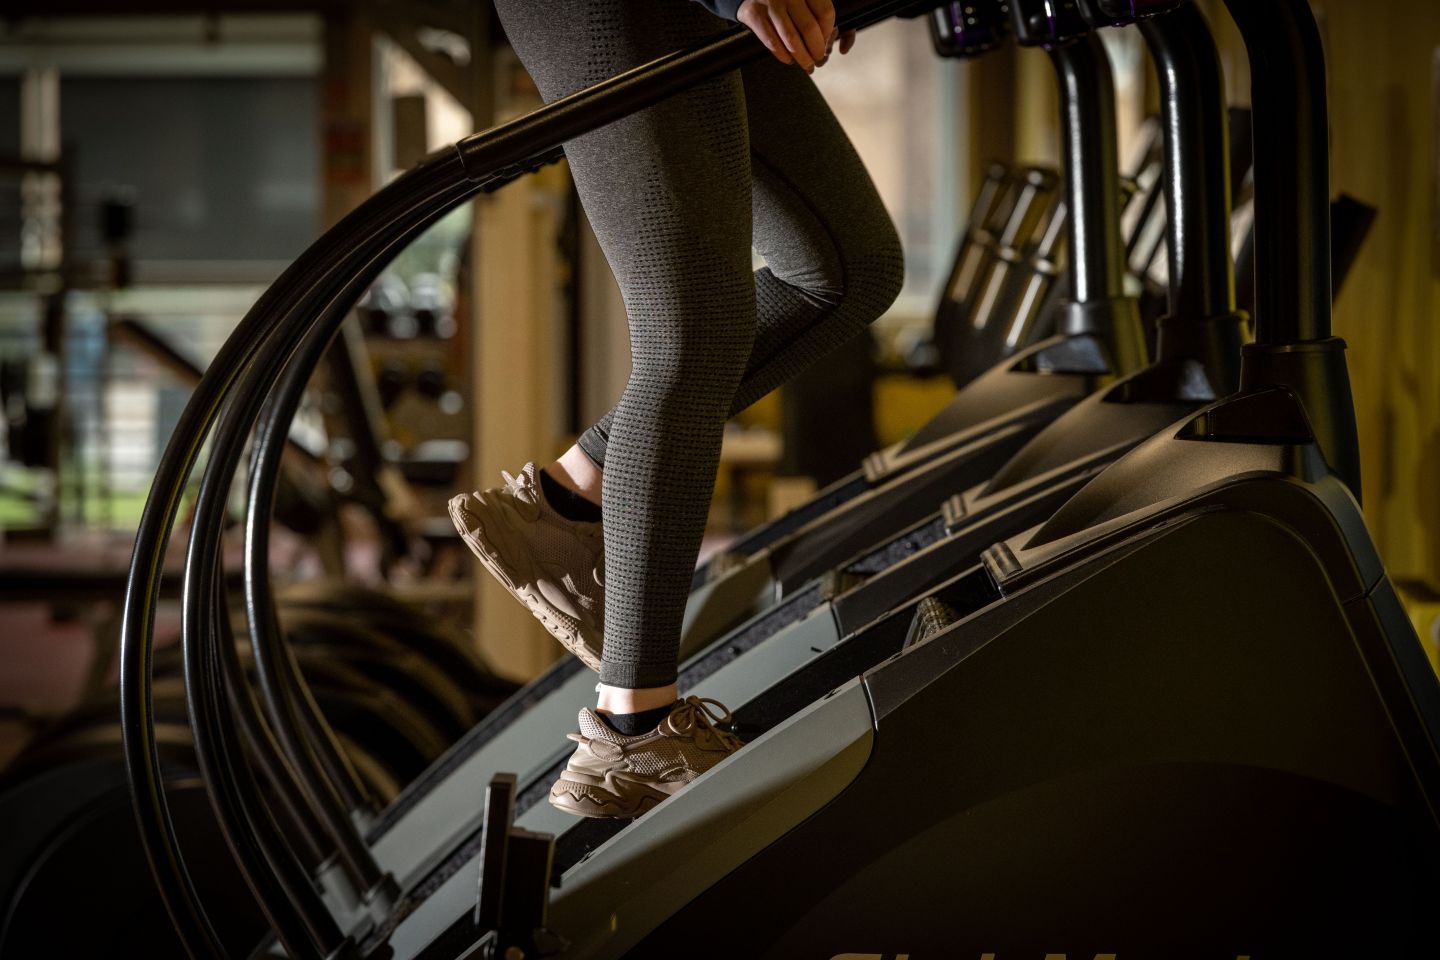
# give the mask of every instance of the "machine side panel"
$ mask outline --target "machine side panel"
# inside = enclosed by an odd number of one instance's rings
[[[1440,890],[1440,838],[1388,712],[1406,709],[1372,682],[1366,656],[1315,552],[1296,531],[1255,513],[1212,509],[1160,526],[1069,571],[1062,586],[1044,580],[907,650],[866,675],[878,710],[874,754],[857,780],[831,804],[725,878],[645,940],[636,956],[680,955],[694,930],[707,929],[709,955],[825,960],[846,953],[909,953],[911,960],[1031,951],[1148,956],[1434,955],[1440,936],[1426,909]],[[1237,559],[1266,577],[1235,570]]]
[[[439,863],[453,841],[478,828],[482,810],[479,801],[491,777],[498,772],[529,772],[537,761],[537,744],[563,743],[563,733],[572,728],[579,709],[593,702],[594,674],[586,669],[572,674],[566,681],[517,717],[459,764],[408,810],[404,817],[378,839],[373,848],[378,863],[408,887]]]
[[[754,611],[766,609],[779,597],[767,553],[761,553],[748,559],[735,570],[716,580],[704,584],[691,592],[682,623],[679,657],[682,661],[700,651],[706,645],[749,618]]]

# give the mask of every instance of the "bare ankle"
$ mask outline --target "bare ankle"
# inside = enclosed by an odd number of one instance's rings
[[[556,460],[544,468],[547,473],[563,486],[594,504],[600,505],[602,496],[603,472],[576,443]]]
[[[667,706],[674,703],[678,697],[677,684],[672,684],[661,687],[633,689],[609,686],[602,683],[598,687],[597,710],[604,713],[617,714],[625,714],[638,713]]]

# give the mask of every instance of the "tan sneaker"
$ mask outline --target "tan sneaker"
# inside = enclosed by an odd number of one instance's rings
[[[713,725],[730,721],[731,713],[716,701],[692,696],[678,703],[653,732],[629,737],[614,731],[594,710],[582,709],[579,715],[580,733],[567,735],[580,744],[550,792],[550,804],[563,811],[584,817],[622,819],[637,817],[675,793],[742,746],[738,737]]]
[[[599,671],[602,647],[603,613],[603,524],[572,521],[561,516],[547,503],[537,478],[535,463],[527,463],[517,477],[503,471],[504,486],[453,497],[448,505],[454,525],[479,561],[510,593],[527,606],[548,632],[593,670]]]

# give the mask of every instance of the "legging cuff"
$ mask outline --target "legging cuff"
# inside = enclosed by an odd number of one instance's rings
[[[578,439],[577,444],[580,448],[596,467],[603,470],[608,439],[601,427],[597,425],[589,428]]]
[[[673,659],[667,664],[619,664],[602,661],[599,676],[600,682],[608,686],[630,689],[637,689],[663,687],[675,683],[677,679],[677,668]]]

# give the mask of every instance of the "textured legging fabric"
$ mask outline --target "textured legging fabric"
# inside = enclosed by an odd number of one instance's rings
[[[861,331],[893,302],[903,279],[902,253],[895,230],[858,156],[811,81],[800,69],[767,58],[566,144],[566,154],[581,202],[620,286],[629,319],[633,371],[618,403],[580,442],[587,454],[604,467],[605,615],[601,682],[627,688],[662,686],[675,681],[681,624],[713,488],[725,420]],[[733,26],[682,0],[499,0],[496,6],[510,41],[547,102]],[[752,245],[768,266],[752,271]]]

